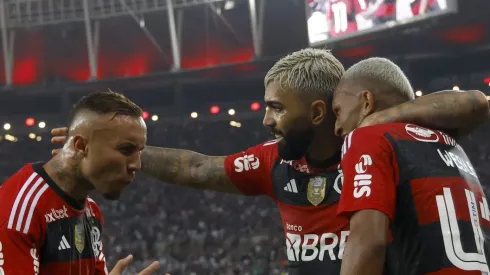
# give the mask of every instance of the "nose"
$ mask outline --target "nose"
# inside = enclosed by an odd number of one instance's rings
[[[277,125],[276,124],[275,120],[270,117],[266,114],[263,120],[263,125],[266,127],[273,128]]]
[[[334,131],[335,135],[341,137],[343,134],[343,130],[341,126],[338,122],[338,119],[335,124],[335,129]]]
[[[141,160],[141,156],[140,152],[137,152],[130,157],[128,164],[128,170],[131,172],[135,172],[141,170],[141,165],[142,167]]]

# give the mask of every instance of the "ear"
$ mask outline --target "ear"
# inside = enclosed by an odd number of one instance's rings
[[[72,141],[67,143],[71,148],[69,149],[73,150],[74,153],[78,155],[86,155],[86,153],[88,149],[87,145],[88,145],[87,139],[84,136],[80,135],[75,135],[72,137],[68,139],[72,139]]]
[[[323,122],[326,116],[327,112],[327,105],[325,101],[321,100],[316,100],[311,103],[312,122],[314,125],[318,125]]]
[[[373,94],[372,92],[368,90],[363,90],[365,91],[362,91],[360,100],[361,104],[361,114],[364,118],[368,116],[376,111],[375,103],[375,99]]]

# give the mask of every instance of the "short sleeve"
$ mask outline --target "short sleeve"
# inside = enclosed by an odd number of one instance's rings
[[[0,260],[2,263],[0,267],[4,273],[0,272],[0,274],[22,275],[33,274],[35,270],[39,270],[39,265],[40,259],[39,257],[41,241],[40,237],[34,231],[36,230],[30,230],[25,233],[21,230],[17,230],[15,226],[11,228],[6,224],[0,228],[0,254],[4,257]],[[38,225],[33,223],[29,226],[34,227]]]
[[[228,155],[225,160],[225,167],[227,175],[231,181],[243,194],[252,196],[255,195],[267,195],[273,198],[273,191],[270,172],[275,160],[277,156],[277,143],[273,141],[260,144],[238,153]]]
[[[344,215],[351,216],[354,212],[366,209],[374,209],[383,212],[392,220],[395,212],[396,188],[398,180],[398,167],[392,145],[387,139],[382,131],[376,131],[376,128],[370,127],[364,127],[351,132],[345,139],[342,150],[343,154],[341,165],[344,178],[341,196],[338,211],[338,215]]]

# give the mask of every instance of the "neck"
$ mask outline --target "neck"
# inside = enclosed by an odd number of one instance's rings
[[[43,167],[48,175],[60,189],[64,191],[67,195],[73,198],[78,201],[86,198],[90,189],[89,184],[88,186],[84,180],[79,180],[72,166],[69,161],[65,161],[62,156],[62,151],[56,156],[54,157],[46,163],[45,163]]]
[[[308,154],[308,158],[315,161],[321,161],[329,159],[335,156],[340,152],[343,140],[339,137],[335,136],[336,135],[332,131],[320,130],[315,136],[309,149]]]

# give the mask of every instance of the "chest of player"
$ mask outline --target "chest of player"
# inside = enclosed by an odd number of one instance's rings
[[[94,262],[97,257],[102,256],[102,246],[101,233],[102,233],[100,220],[93,216],[89,217],[85,215],[73,216],[60,219],[47,223],[44,241],[40,251],[40,259],[41,265],[49,264],[55,262],[59,263],[74,264],[80,263],[85,261]]]
[[[271,179],[273,185],[275,196],[280,202],[286,203],[292,205],[306,207],[315,207],[336,204],[340,198],[342,183],[342,176],[337,169],[333,169],[315,173],[309,173],[298,168],[283,161],[277,161],[272,168]]]

